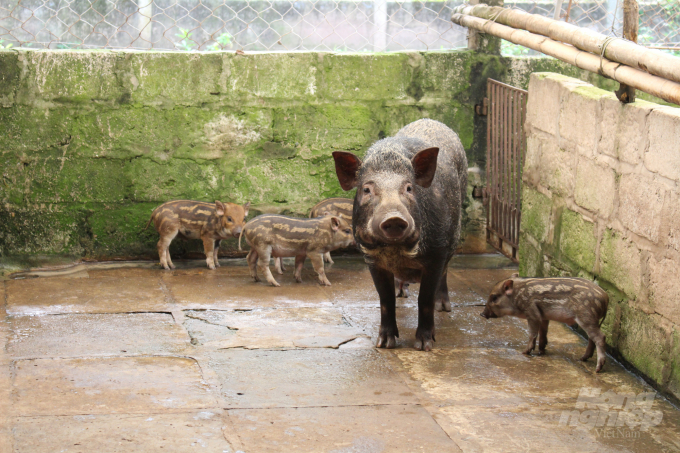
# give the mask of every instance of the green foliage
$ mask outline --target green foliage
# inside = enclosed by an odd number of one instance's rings
[[[222,33],[215,41],[216,42],[208,46],[206,50],[214,51],[218,51],[223,50],[227,48],[232,48],[233,44],[232,43],[232,39],[233,37],[229,32]]]
[[[2,44],[6,41],[4,39],[0,39],[0,49],[10,49],[13,45],[12,43]]]
[[[188,51],[194,50],[197,45],[195,41],[191,40],[191,37],[193,33],[186,29],[179,28],[179,32],[174,35],[179,38],[181,38],[179,42],[174,45],[181,50]]]
[[[532,51],[529,48],[503,40],[501,42],[501,54],[505,56],[526,56],[530,55]]]

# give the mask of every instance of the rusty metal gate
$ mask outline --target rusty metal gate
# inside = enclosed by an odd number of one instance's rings
[[[487,144],[486,167],[487,183],[484,193],[484,200],[487,216],[487,242],[517,263],[517,254],[521,213],[521,193],[522,171],[526,148],[526,140],[523,127],[526,114],[527,91],[491,79],[487,80],[487,94],[482,107],[487,115]]]

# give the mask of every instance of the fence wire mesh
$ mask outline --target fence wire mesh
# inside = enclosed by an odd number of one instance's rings
[[[322,50],[327,51],[373,51],[449,49],[466,46],[466,30],[452,24],[450,18],[454,7],[463,1],[357,1],[319,0],[313,1],[213,0],[0,0],[0,38],[7,44],[45,48],[119,48],[173,50],[212,50],[235,49],[258,51]]]
[[[375,0],[369,1],[349,0],[0,0],[0,48],[19,47],[62,49],[123,49],[196,51],[238,49],[249,51],[280,51],[303,50],[326,51],[353,51],[436,50],[464,47],[467,41],[467,30],[451,23],[450,18],[454,8],[463,2],[459,0],[401,1]],[[559,19],[612,36],[622,36],[622,0],[520,0],[505,2],[505,6],[553,18],[557,4],[561,4]],[[638,0],[640,7],[640,23],[639,42],[650,47],[672,49],[680,53],[680,0]],[[526,54],[526,49],[505,45],[505,53]]]

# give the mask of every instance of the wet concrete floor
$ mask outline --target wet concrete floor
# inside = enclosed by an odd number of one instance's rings
[[[223,267],[211,272],[202,261],[179,262],[175,271],[165,271],[149,263],[88,264],[55,271],[34,272],[0,283],[0,384],[0,452],[337,452],[467,452],[680,451],[680,412],[610,358],[602,374],[594,375],[594,360],[579,362],[587,342],[563,325],[551,323],[547,356],[527,357],[520,353],[527,340],[526,322],[518,319],[483,320],[479,315],[491,285],[517,270],[501,256],[460,256],[453,261],[448,280],[453,311],[436,315],[436,348],[428,354],[411,349],[417,324],[417,284],[408,299],[398,299],[399,342],[395,350],[378,350],[373,347],[379,325],[379,304],[369,273],[359,257],[340,258],[326,271],[332,287],[320,287],[311,268],[305,268],[301,285],[294,282],[291,262],[279,289],[251,281],[244,260],[222,260]]]

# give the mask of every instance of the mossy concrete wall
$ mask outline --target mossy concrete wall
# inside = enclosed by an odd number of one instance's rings
[[[472,51],[374,54],[282,53],[273,54],[40,51],[0,51],[0,264],[19,266],[36,265],[57,260],[156,257],[154,228],[143,229],[153,207],[172,199],[223,200],[254,203],[254,212],[277,212],[305,215],[313,204],[326,197],[346,195],[336,181],[330,154],[337,149],[362,154],[371,143],[420,118],[429,117],[444,122],[460,134],[472,168],[470,186],[483,184],[486,119],[474,115],[474,105],[482,99],[488,76],[524,87],[531,71],[542,67],[583,77],[591,76],[550,59],[508,59]],[[470,197],[465,213],[464,252],[485,250],[482,205]],[[176,255],[201,249],[201,244],[174,242],[172,252]],[[223,250],[234,251],[235,243],[228,243]]]
[[[602,328],[613,353],[631,364],[663,390],[680,398],[680,206],[680,109],[641,101],[623,105],[610,93],[578,80],[555,74],[536,73],[531,76],[526,125],[528,147],[523,177],[523,207],[519,256],[521,276],[581,276],[596,280],[610,295],[609,311]]]

